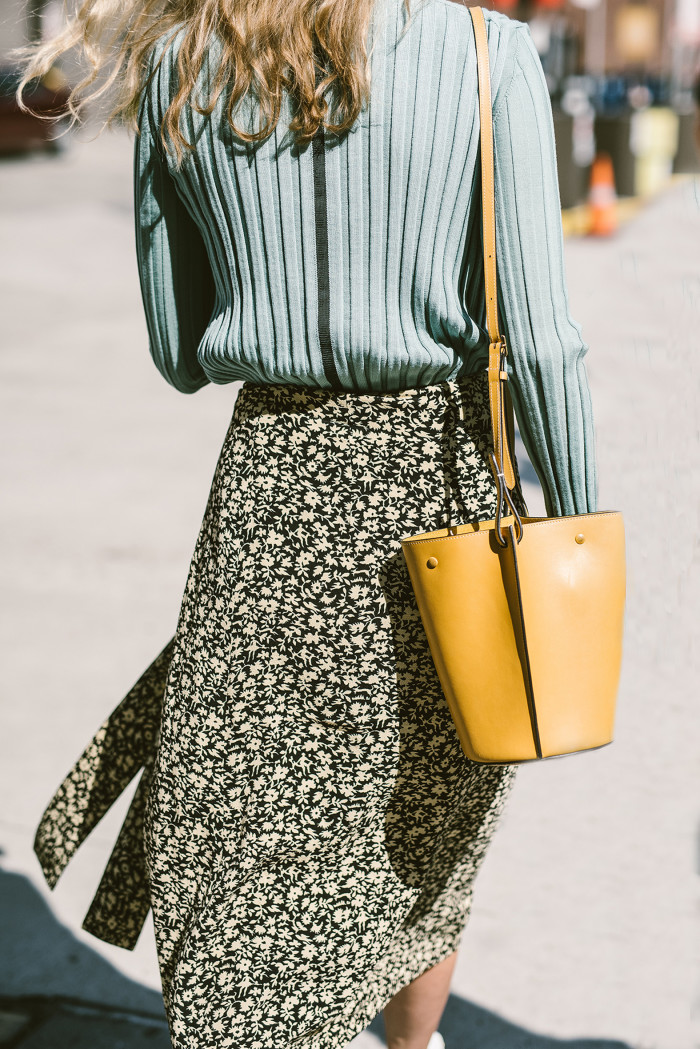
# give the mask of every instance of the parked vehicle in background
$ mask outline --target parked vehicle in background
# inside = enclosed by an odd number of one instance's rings
[[[66,117],[66,105],[70,90],[63,74],[57,69],[53,69],[41,80],[29,85],[24,94],[26,103],[35,112],[29,113],[20,110],[15,97],[20,78],[16,68],[0,68],[0,154],[11,154],[37,150],[60,151],[65,145],[66,137],[60,133],[65,129]]]

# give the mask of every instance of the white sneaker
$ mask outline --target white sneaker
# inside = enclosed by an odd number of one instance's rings
[[[445,1043],[443,1037],[438,1031],[434,1032],[429,1041],[427,1049],[445,1049]]]

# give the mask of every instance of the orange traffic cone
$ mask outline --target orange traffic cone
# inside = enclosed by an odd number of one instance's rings
[[[588,203],[588,234],[595,236],[606,236],[616,231],[618,224],[617,201],[612,160],[608,153],[598,153],[595,158],[592,165]]]

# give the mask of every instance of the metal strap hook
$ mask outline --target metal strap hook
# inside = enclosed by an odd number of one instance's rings
[[[511,493],[507,486],[503,470],[499,465],[494,453],[490,451],[489,456],[497,487],[497,506],[495,524],[495,534],[497,541],[501,547],[505,548],[508,544],[502,530],[502,519],[504,515],[513,517],[513,522],[515,526],[516,541],[519,545],[523,535],[523,524],[519,513],[513,501]]]

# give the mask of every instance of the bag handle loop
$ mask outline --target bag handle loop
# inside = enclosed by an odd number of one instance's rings
[[[509,493],[517,484],[507,434],[512,427],[512,404],[505,384],[507,380],[506,364],[507,350],[505,336],[500,334],[498,325],[495,212],[494,148],[488,40],[483,8],[476,6],[468,8],[472,20],[476,42],[480,120],[481,174],[483,237],[483,261],[487,322],[489,338],[488,386],[493,452],[491,465],[498,490],[498,503],[496,534],[501,545],[507,543],[501,534],[500,521],[504,503],[515,517],[518,540],[522,537],[522,523]]]

